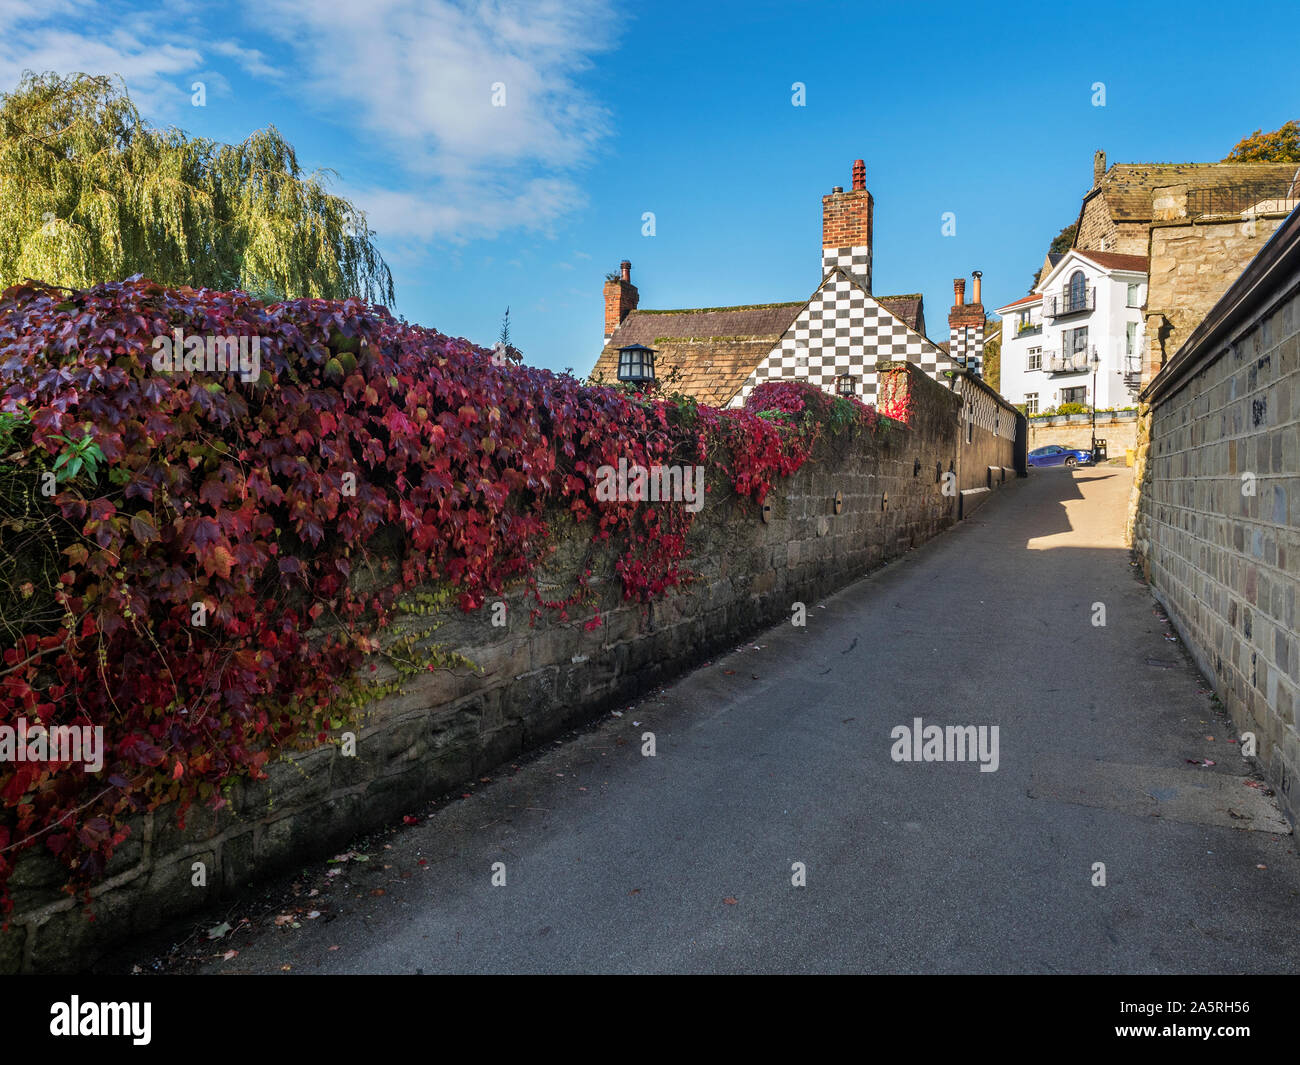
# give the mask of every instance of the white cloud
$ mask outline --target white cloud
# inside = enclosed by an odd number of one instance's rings
[[[222,56],[235,59],[249,76],[269,81],[277,81],[285,76],[285,71],[272,65],[267,56],[258,49],[246,47],[234,40],[222,40],[213,42],[207,46],[209,51]]]
[[[107,10],[88,0],[54,0],[38,7],[20,0],[0,0],[0,88],[6,91],[13,89],[24,71],[121,75],[138,107],[147,112],[168,112],[189,99],[188,76],[202,66],[202,53],[180,33],[159,34],[157,26],[165,21],[159,11],[149,15]]]
[[[615,44],[612,0],[307,0],[244,0],[243,17],[262,48],[246,47],[227,10],[184,0],[163,0],[151,11],[132,11],[102,0],[0,0],[0,92],[12,88],[24,70],[120,74],[140,111],[157,120],[173,120],[188,107],[192,81],[205,80],[209,95],[228,95],[232,59],[249,77],[297,95],[305,105],[343,131],[353,129],[392,162],[390,171],[344,193],[366,210],[373,227],[387,238],[460,242],[517,228],[544,232],[585,201],[573,177],[609,133],[610,113],[579,86],[579,76]],[[493,106],[493,85],[504,84],[505,106]],[[258,126],[275,121],[274,115],[257,115]]]
[[[541,230],[583,201],[568,174],[586,162],[609,129],[609,113],[579,88],[576,77],[613,44],[613,19],[607,0],[537,0],[521,3],[426,0],[344,0],[324,6],[312,0],[249,0],[249,18],[294,54],[300,94],[320,107],[354,118],[389,151],[409,178],[428,185],[427,195],[373,190],[362,201],[377,230],[455,239],[489,235],[518,226]],[[493,85],[504,85],[505,106],[492,106]]]
[[[461,242],[472,236],[491,236],[510,229],[547,232],[556,220],[582,205],[584,197],[573,181],[558,177],[536,177],[514,187],[504,182],[492,182],[486,185],[444,180],[424,193],[380,188],[342,188],[338,191],[366,212],[368,223],[382,236],[404,240]]]

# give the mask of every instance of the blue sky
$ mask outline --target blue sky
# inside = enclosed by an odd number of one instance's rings
[[[708,2],[609,3],[604,0],[468,3],[427,0],[243,0],[149,4],[0,0],[0,87],[11,88],[23,69],[117,73],[150,120],[230,142],[272,123],[288,137],[308,167],[334,169],[333,187],[366,210],[397,281],[396,314],[490,346],[509,304],[514,342],[532,364],[587,373],[601,346],[604,274],[630,258],[643,307],[669,309],[805,299],[819,283],[820,196],[849,183],[852,160],[863,157],[875,203],[874,291],[881,294],[924,292],[929,333],[944,340],[952,279],[982,269],[987,308],[1023,296],[1052,236],[1076,217],[1097,147],[1113,162],[1216,160],[1255,128],[1270,130],[1300,115],[1294,3],[1214,4],[1125,4]],[[791,106],[793,82],[806,84],[806,107]],[[942,215],[956,214],[956,236],[941,236]],[[206,84],[205,107],[190,103],[195,80]],[[496,82],[505,85],[505,107],[490,104]],[[641,235],[646,211],[655,214],[655,236]],[[1105,106],[1092,105],[1097,81],[1105,85]]]

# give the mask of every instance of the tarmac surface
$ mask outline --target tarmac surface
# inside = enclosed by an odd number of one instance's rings
[[[1131,562],[1121,534],[1132,471],[1106,467],[1032,471],[946,534],[820,603],[809,601],[807,627],[780,626],[575,736],[466,790],[468,796],[301,874],[280,913],[245,922],[212,944],[202,971],[322,973],[1294,972],[1300,969],[1300,867],[1289,827],[1240,745]],[[947,726],[986,728],[964,761],[928,760],[909,732]]]

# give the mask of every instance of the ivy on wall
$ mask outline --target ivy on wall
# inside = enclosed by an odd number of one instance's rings
[[[381,650],[380,633],[421,594],[474,610],[513,583],[528,586],[536,609],[565,611],[590,597],[584,578],[558,602],[541,596],[535,572],[551,547],[550,527],[556,513],[590,524],[594,541],[614,553],[625,597],[646,602],[689,580],[687,538],[693,514],[681,500],[603,499],[596,493],[602,467],[693,464],[755,503],[803,463],[822,434],[877,428],[875,410],[798,383],[773,382],[756,389],[744,410],[723,410],[600,386],[493,357],[485,348],[401,321],[358,300],[303,299],[267,305],[241,293],[171,288],[135,278],[72,292],[28,283],[0,295],[0,592],[0,726],[102,728],[103,764],[95,773],[71,758],[0,761],[0,888],[9,911],[8,880],[20,851],[41,844],[65,863],[70,891],[86,893],[128,834],[127,818],[166,803],[224,805],[226,785],[240,776],[260,778],[270,758],[324,741],[382,691],[365,682],[367,657]]]

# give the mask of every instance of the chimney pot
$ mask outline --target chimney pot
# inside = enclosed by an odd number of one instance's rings
[[[636,288],[630,281],[630,261],[624,260],[620,264],[620,280],[606,280],[603,289],[605,308],[604,335],[606,342],[632,310],[638,308],[639,294]]]
[[[965,301],[965,278],[958,278],[953,280],[954,288],[954,305],[959,307],[964,305]]]
[[[830,194],[822,196],[823,216],[823,232],[821,265],[822,277],[837,268],[851,272],[861,280],[866,290],[870,292],[871,284],[873,200],[871,194],[865,187],[865,164],[860,159],[854,163],[854,184],[852,192],[846,193],[843,186],[834,185]]]
[[[973,304],[981,304],[981,285],[982,271],[975,270],[972,275],[974,280],[973,289]]]

